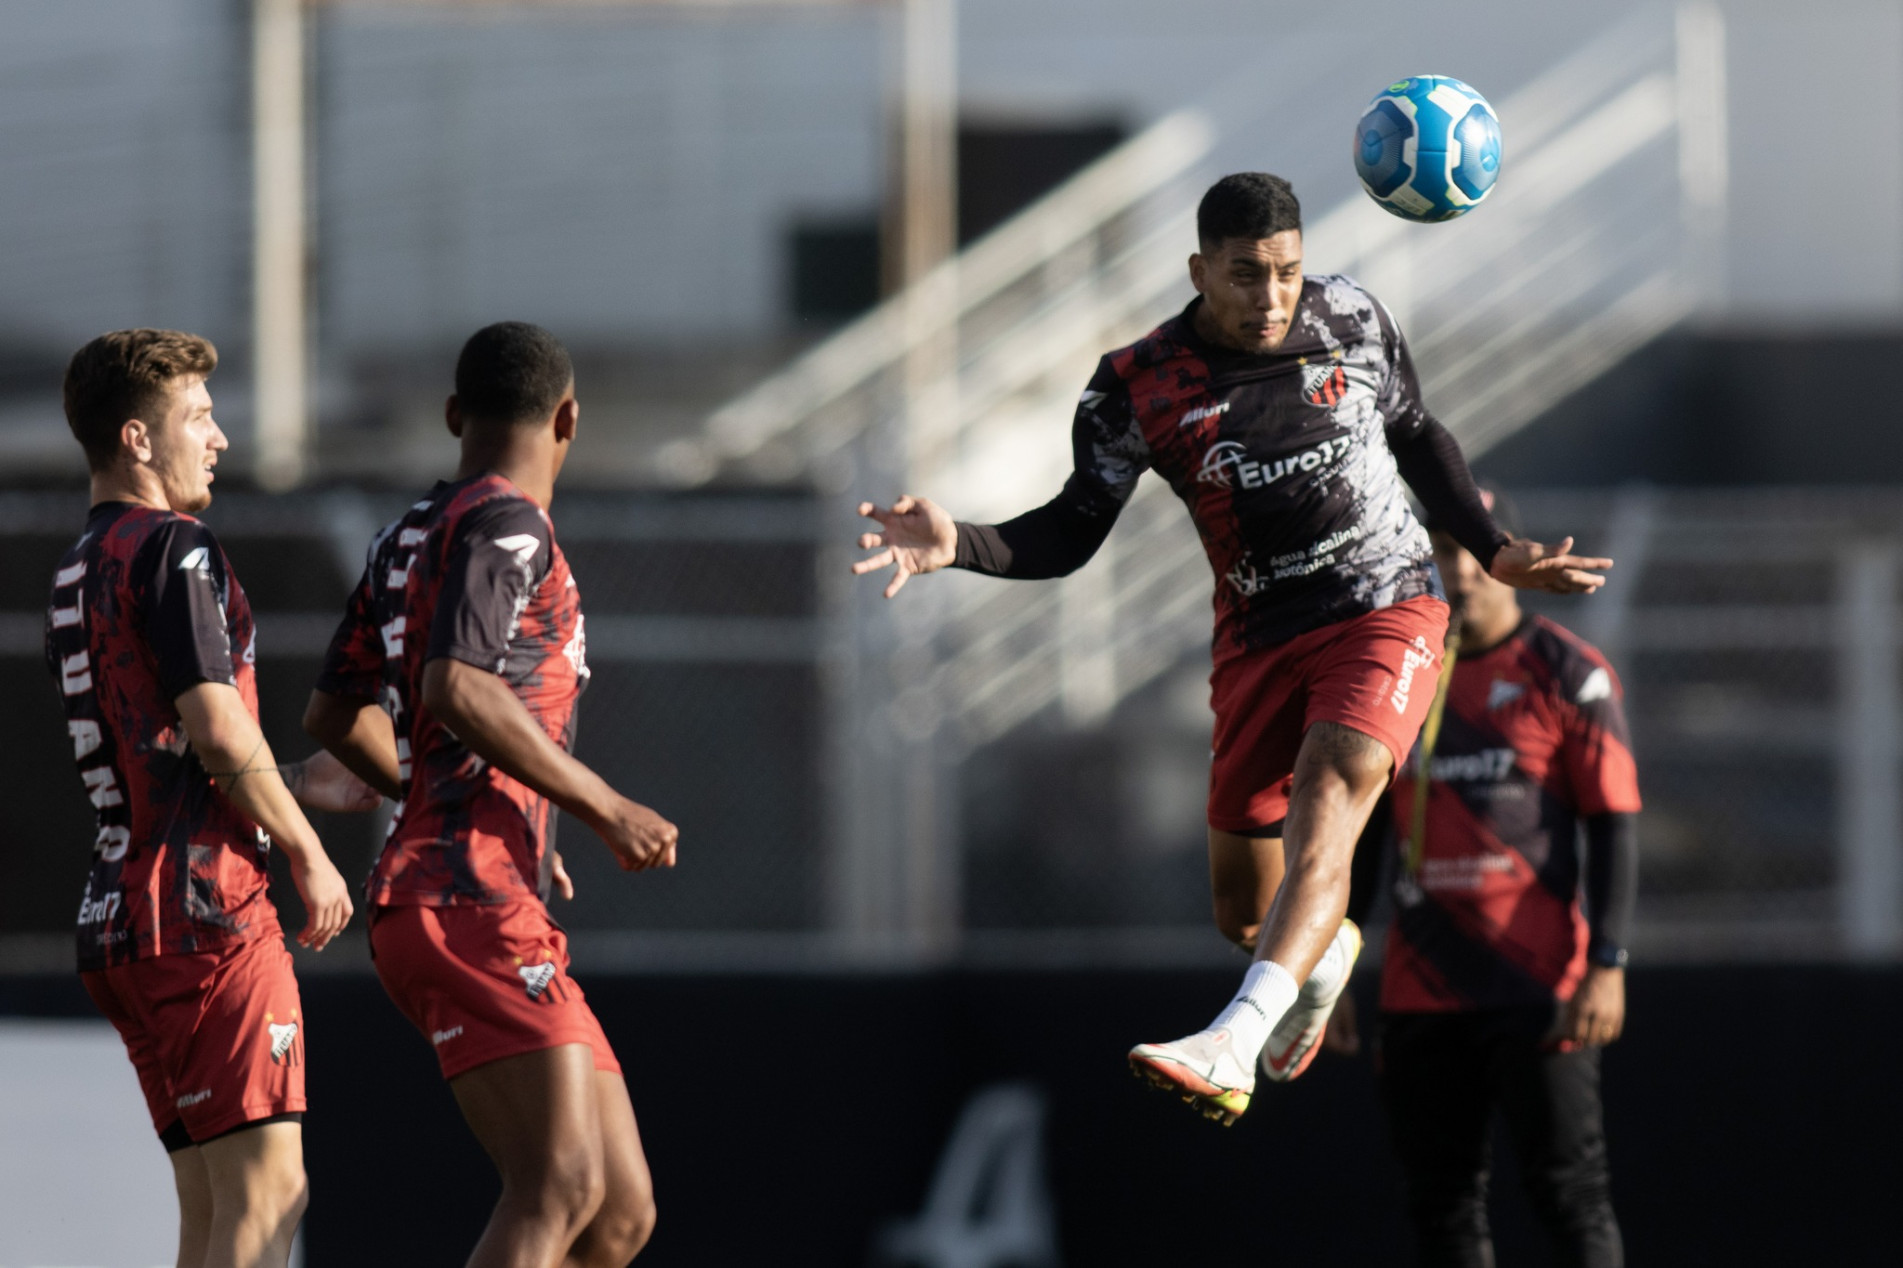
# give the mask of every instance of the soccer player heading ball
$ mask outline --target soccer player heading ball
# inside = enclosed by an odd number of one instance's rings
[[[1345,917],[1353,849],[1371,809],[1414,740],[1433,698],[1448,618],[1427,535],[1408,506],[1403,480],[1445,529],[1503,583],[1564,593],[1596,590],[1611,560],[1571,556],[1571,538],[1552,546],[1509,538],[1490,518],[1453,436],[1426,410],[1405,340],[1377,299],[1343,275],[1304,276],[1300,206],[1287,181],[1261,172],[1223,177],[1198,206],[1199,251],[1188,260],[1197,299],[1139,342],[1104,356],[1081,398],[1072,429],[1077,468],[1054,500],[1001,525],[966,525],[920,496],[858,508],[882,527],[858,540],[876,553],[854,565],[856,574],[892,567],[888,599],[912,576],[951,566],[1024,580],[1068,575],[1098,550],[1146,467],[1167,479],[1194,519],[1216,576],[1212,703],[1216,714],[1208,818],[1212,895],[1218,928],[1255,957],[1234,1000],[1203,1030],[1175,1042],[1137,1045],[1129,1059],[1139,1073],[1227,1123],[1247,1109],[1258,1072],[1282,1082],[1304,1071],[1360,949],[1360,933]]]

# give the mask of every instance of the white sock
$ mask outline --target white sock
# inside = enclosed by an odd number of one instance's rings
[[[1270,961],[1253,962],[1245,975],[1241,990],[1207,1029],[1228,1029],[1235,1051],[1247,1062],[1253,1062],[1276,1024],[1296,1000],[1299,988],[1291,973],[1280,964]]]

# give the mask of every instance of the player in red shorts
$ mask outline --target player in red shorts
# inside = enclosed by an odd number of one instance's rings
[[[1565,592],[1595,589],[1610,561],[1569,556],[1570,539],[1552,547],[1509,539],[1489,518],[1453,437],[1426,411],[1403,337],[1382,305],[1345,276],[1303,276],[1300,207],[1286,181],[1259,172],[1227,176],[1208,191],[1198,209],[1199,252],[1188,261],[1198,299],[1143,339],[1104,357],[1081,398],[1073,428],[1075,472],[1054,501],[998,526],[963,525],[921,497],[859,509],[883,528],[859,540],[878,553],[854,565],[858,574],[893,566],[888,598],[913,574],[954,566],[1016,579],[1068,575],[1097,551],[1146,467],[1167,478],[1195,521],[1216,576],[1213,702],[1216,718],[1208,818],[1214,915],[1221,932],[1255,954],[1241,991],[1206,1030],[1173,1043],[1137,1046],[1129,1056],[1136,1070],[1228,1123],[1248,1107],[1257,1072],[1285,1081],[1304,1069],[1360,949],[1359,931],[1344,919],[1354,845],[1372,806],[1413,741],[1433,695],[1447,615],[1424,531],[1408,507],[1402,480],[1501,581]]]
[[[1405,1173],[1418,1259],[1426,1268],[1475,1268],[1495,1262],[1487,1214],[1495,1108],[1506,1121],[1530,1204],[1552,1239],[1556,1262],[1587,1268],[1615,1268],[1624,1261],[1621,1235],[1612,1204],[1600,1085],[1600,1053],[1623,1029],[1625,942],[1636,895],[1638,783],[1617,676],[1600,652],[1547,618],[1525,615],[1513,591],[1489,576],[1455,540],[1435,530],[1434,551],[1459,618],[1457,651],[1437,726],[1430,725],[1371,826],[1357,861],[1356,909],[1372,907],[1383,857],[1393,860],[1395,908],[1381,979],[1378,1073],[1393,1144]],[[1346,1000],[1325,1043],[1346,1052],[1356,1047],[1353,1003]],[[1511,504],[1490,497],[1498,522],[1515,525]]]
[[[84,532],[62,559],[53,582],[46,633],[46,657],[61,695],[78,771],[98,820],[92,865],[77,921],[79,966],[86,989],[123,1038],[170,1161],[180,1202],[180,1266],[283,1266],[307,1195],[302,1159],[304,1017],[281,929],[268,895],[267,856],[273,843],[286,854],[310,918],[298,941],[319,950],[346,924],[352,911],[348,890],[297,803],[333,810],[370,808],[378,798],[327,755],[279,769],[258,725],[252,612],[215,536],[191,514],[207,507],[217,456],[227,448],[205,382],[218,360],[209,341],[176,331],[130,330],[100,336],[74,354],[63,385],[68,423],[88,456],[92,506]]]
[[[431,1043],[465,1117],[503,1176],[503,1193],[469,1262],[472,1268],[621,1268],[641,1249],[655,1222],[650,1177],[621,1069],[568,967],[566,937],[545,906],[551,887],[569,888],[553,846],[553,809],[559,806],[601,835],[625,870],[673,865],[678,833],[654,811],[622,797],[572,755],[577,700],[588,678],[579,593],[545,513],[579,419],[570,358],[550,333],[524,323],[500,323],[476,332],[461,351],[447,422],[463,446],[460,469],[377,536],[306,713],[306,728],[343,762],[400,803],[369,883],[372,947],[379,976],[394,1002]]]

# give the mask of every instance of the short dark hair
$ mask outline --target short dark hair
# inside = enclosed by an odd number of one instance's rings
[[[175,379],[184,375],[209,376],[217,366],[218,354],[210,340],[181,331],[140,328],[105,333],[81,347],[70,360],[63,383],[63,404],[69,427],[85,451],[91,471],[108,471],[118,454],[120,430],[126,421],[137,418],[154,424]]]
[[[1300,203],[1287,179],[1264,172],[1245,172],[1227,175],[1210,187],[1200,202],[1197,213],[1198,238],[1203,249],[1215,249],[1228,238],[1257,240],[1302,227]]]
[[[486,326],[472,335],[462,348],[455,371],[455,394],[464,418],[498,424],[537,422],[547,418],[571,388],[574,378],[571,357],[560,341],[547,330],[525,322],[503,322]]]

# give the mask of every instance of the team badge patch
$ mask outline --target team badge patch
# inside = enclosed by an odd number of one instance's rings
[[[278,1064],[295,1064],[297,1043],[300,1029],[294,1010],[291,1021],[284,1023],[275,1022],[273,1013],[265,1013],[266,1030],[270,1041],[271,1060]]]
[[[1303,366],[1303,377],[1304,398],[1311,404],[1324,407],[1331,407],[1340,402],[1348,389],[1344,368],[1336,363]]]
[[[524,965],[517,968],[518,975],[522,978],[528,995],[531,1000],[539,1000],[549,987],[557,972],[556,966],[550,962],[541,965],[531,966]]]

